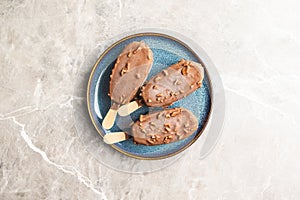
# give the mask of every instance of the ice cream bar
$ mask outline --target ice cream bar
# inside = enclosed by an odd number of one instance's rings
[[[197,119],[189,110],[182,108],[174,108],[170,109],[167,109],[145,115],[140,115],[140,119],[135,122],[132,127],[130,135],[133,136],[133,140],[135,144],[150,145],[155,145],[166,144],[178,141],[188,137],[196,131],[198,127],[198,123]],[[104,141],[109,144],[119,142],[128,139],[128,134],[123,132],[118,132],[116,133],[111,133],[104,136]]]
[[[149,80],[148,83],[143,86],[139,95],[142,97],[143,101],[147,106],[152,107],[165,107],[170,105],[176,101],[183,98],[187,96],[196,90],[201,87],[204,76],[204,69],[200,63],[195,62],[181,59],[178,63],[174,64],[163,70]],[[134,101],[121,107],[118,112],[122,117],[129,114],[140,107],[142,103]]]
[[[102,124],[105,129],[109,129],[113,126],[117,112],[118,107],[123,104],[127,104],[135,97],[137,92],[140,87],[144,82],[152,66],[153,60],[153,55],[151,49],[143,42],[132,42],[126,46],[122,52],[118,57],[115,64],[110,77],[110,88],[109,95],[112,101],[112,105],[108,113],[104,119]]]
[[[198,122],[195,116],[191,112],[186,109],[182,108],[175,108],[171,109],[167,109],[159,112],[152,113],[147,115],[141,115],[139,120],[132,126],[132,133],[134,142],[138,144],[151,145],[165,144],[177,141],[186,138],[196,131],[198,126]]]
[[[170,105],[176,101],[185,97],[193,92],[201,86],[204,75],[204,71],[202,65],[191,61],[182,60],[177,63],[172,65],[166,69],[163,70],[152,78],[146,85],[142,87],[142,97],[146,105],[152,107],[162,107]]]

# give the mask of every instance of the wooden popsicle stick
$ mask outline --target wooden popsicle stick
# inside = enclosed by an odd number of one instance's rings
[[[118,106],[117,106],[114,104],[113,104],[106,115],[102,123],[103,128],[107,129],[111,129],[113,127],[117,114]]]
[[[127,134],[124,132],[112,132],[114,133],[109,133],[105,135],[104,136],[103,138],[104,142],[108,144],[112,144],[120,142],[128,139],[129,138]]]
[[[125,116],[129,115],[141,107],[143,106],[139,104],[138,101],[133,101],[129,103],[122,106],[118,109],[118,114],[121,116]]]

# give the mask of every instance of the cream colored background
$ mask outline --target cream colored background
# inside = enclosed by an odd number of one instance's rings
[[[144,1],[114,0],[92,1],[44,1],[24,0],[15,1],[1,0],[0,5],[0,103],[0,199],[231,199],[300,199],[300,126],[299,122],[300,98],[300,2],[295,0],[277,1],[228,0],[222,1],[215,0],[209,1],[188,0],[184,1],[162,1],[158,0]],[[194,159],[193,148],[182,158],[169,167],[154,173],[138,175],[118,172],[104,166],[91,156],[77,136],[73,115],[73,101],[84,101],[83,96],[73,96],[74,85],[79,70],[86,63],[93,63],[99,57],[95,53],[107,39],[129,30],[149,27],[164,28],[180,32],[196,41],[209,55],[217,67],[224,83],[227,101],[227,114],[222,136],[215,150],[204,160]]]

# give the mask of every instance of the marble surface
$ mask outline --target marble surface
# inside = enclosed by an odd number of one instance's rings
[[[299,101],[300,97],[300,2],[295,0],[280,1],[276,0],[257,1],[217,0],[208,1],[186,0],[164,1],[154,0],[148,1],[120,0],[84,1],[86,0],[70,1],[5,0],[0,2],[0,133],[0,199],[225,199],[300,199],[300,162],[298,158],[300,154],[300,105]],[[130,30],[148,27],[175,30],[193,39],[206,51],[217,67],[224,84],[226,96],[226,117],[223,132],[218,144],[212,153],[204,159],[197,159],[197,152],[194,145],[184,155],[167,167],[150,173],[134,174],[117,171],[104,165],[90,153],[78,135],[74,117],[76,103],[81,103],[84,107],[85,95],[85,88],[75,87],[76,80],[82,76],[81,69],[90,69],[99,55],[105,41],[123,32]]]

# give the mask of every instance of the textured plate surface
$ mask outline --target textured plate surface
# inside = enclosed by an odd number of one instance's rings
[[[131,35],[117,42],[107,49],[100,57],[96,63],[91,73],[88,85],[88,108],[93,123],[100,135],[104,135],[110,132],[121,131],[127,130],[130,122],[137,120],[139,115],[148,113],[155,109],[144,107],[135,112],[131,116],[125,117],[117,117],[114,127],[108,131],[104,129],[101,124],[103,119],[111,105],[110,99],[108,95],[109,87],[109,75],[110,75],[116,59],[126,45],[134,41],[144,41],[152,50],[154,58],[154,63],[147,80],[157,73],[182,59],[190,60],[202,63],[205,68],[205,65],[197,55],[187,46],[179,40],[164,34],[148,33],[143,33],[141,34]],[[129,156],[142,159],[159,159],[168,157],[177,154],[192,144],[201,134],[209,118],[211,107],[211,97],[210,99],[211,90],[209,78],[206,70],[202,87],[187,97],[174,103],[171,107],[183,107],[189,109],[198,119],[199,124],[196,132],[186,139],[173,143],[155,146],[151,146],[137,145],[133,144],[132,139],[112,145],[113,148]]]

